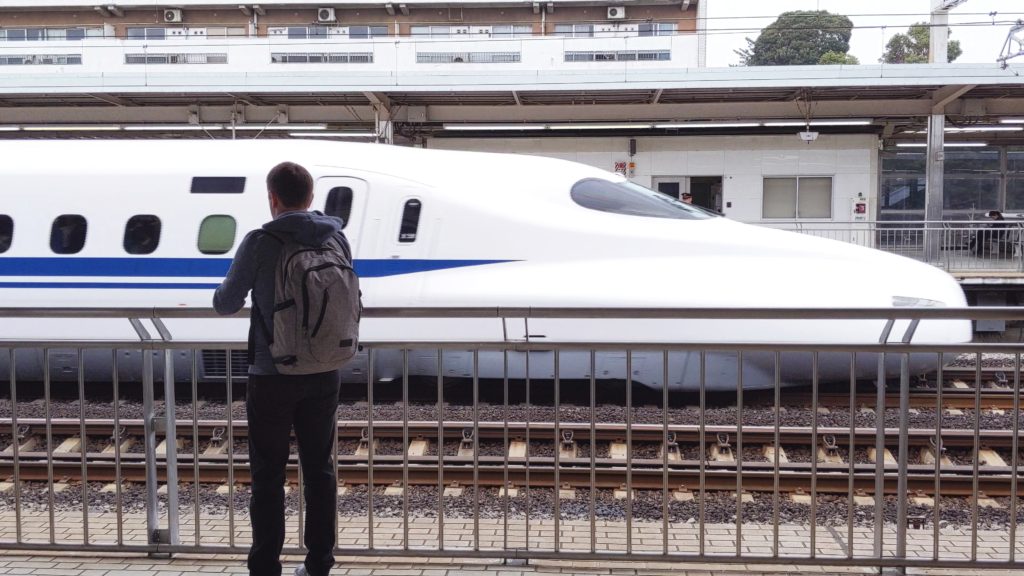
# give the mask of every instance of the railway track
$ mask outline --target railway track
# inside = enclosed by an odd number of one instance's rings
[[[659,490],[735,490],[739,474],[743,491],[770,492],[797,493],[875,493],[876,462],[865,461],[860,451],[883,463],[885,493],[897,491],[896,447],[900,437],[897,429],[884,430],[885,453],[879,458],[870,455],[876,441],[875,428],[860,428],[714,425],[674,424],[663,425],[619,423],[543,422],[486,422],[458,421],[379,421],[373,423],[372,482],[377,485],[401,485],[406,474],[410,486],[464,485],[590,488],[620,488],[629,482],[634,489]],[[95,482],[145,481],[145,455],[136,451],[143,432],[142,420],[120,420],[116,435],[113,420],[85,420],[86,442],[81,442],[79,419],[50,419],[48,444],[45,419],[18,419],[18,472],[20,479],[44,481],[52,477],[68,483],[86,478]],[[935,456],[945,449],[967,452],[968,462],[943,461],[938,472],[941,495],[973,495],[974,454],[978,454],[978,488],[990,496],[1005,496],[1011,493],[1012,457],[1005,453],[1014,443],[1012,430],[980,430],[976,441],[973,430],[940,430],[941,449],[935,449],[935,430],[911,430],[908,434],[908,490],[929,494],[936,493]],[[192,442],[192,449],[177,448],[178,478],[184,482],[227,483],[231,465],[235,482],[248,483],[248,457],[229,439],[227,421],[177,421],[178,438]],[[338,423],[340,479],[351,486],[370,482],[370,422],[349,419]],[[0,453],[0,476],[12,477],[15,471],[13,446]],[[796,446],[815,456],[816,462],[792,460],[785,455]],[[243,421],[229,427],[236,441],[244,438],[248,428]],[[0,419],[0,434],[11,434],[11,419]],[[107,441],[101,450],[89,450],[98,437]],[[294,465],[288,479],[298,481]],[[751,448],[762,457],[749,458]],[[445,456],[438,462],[438,446]]]

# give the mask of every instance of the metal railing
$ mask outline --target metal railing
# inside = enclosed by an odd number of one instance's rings
[[[1024,273],[1024,250],[1021,245],[1024,240],[1024,221],[918,221],[816,222],[788,221],[760,221],[760,225],[837,240],[886,251],[934,264],[952,273]],[[930,238],[937,242],[937,255],[928,256],[927,248]]]
[[[361,380],[345,385],[356,399],[341,403],[335,453],[339,479],[338,554],[788,564],[1023,568],[1017,556],[1021,344],[916,344],[914,338],[927,324],[966,319],[1024,320],[1022,309],[725,309],[377,308],[364,311],[367,325],[381,318],[477,318],[500,324],[558,319],[803,320],[819,335],[822,321],[874,321],[878,339],[853,343],[689,342],[542,341],[533,335],[521,341],[366,341]],[[248,475],[246,454],[233,446],[246,430],[234,404],[238,367],[229,351],[244,349],[245,341],[177,338],[169,327],[173,320],[213,318],[212,310],[30,309],[0,308],[8,328],[15,319],[79,319],[68,330],[90,330],[90,320],[120,318],[129,321],[136,337],[0,339],[0,356],[10,394],[9,413],[0,413],[1,475],[9,477],[0,500],[0,549],[216,553],[242,553],[247,547],[245,506],[236,500]],[[218,386],[224,397],[223,419],[202,413],[200,349],[224,350],[228,369]],[[69,349],[74,356],[78,389],[60,388],[78,410],[56,414],[51,360]],[[912,425],[912,375],[920,370],[936,381],[933,420]],[[974,362],[975,387],[954,393],[942,386],[951,355]],[[993,401],[980,383],[995,377],[1013,423],[995,429],[982,407]],[[132,350],[141,352],[141,390],[119,378],[122,354]],[[953,430],[943,423],[951,396],[972,406],[965,425]],[[110,381],[89,381],[85,362],[99,349],[109,361]],[[19,371],[37,349],[42,356],[42,380],[27,383]],[[958,525],[946,527],[942,506],[955,500],[960,493]],[[286,550],[300,552],[302,505],[290,517],[300,535]],[[786,461],[785,446],[806,448],[808,461]],[[999,354],[1006,366],[996,377],[982,354]],[[966,449],[969,463],[947,461],[944,448]],[[933,455],[933,464],[911,463],[911,446]],[[302,486],[295,455],[288,464],[302,502]],[[95,416],[103,394],[109,396],[110,418]],[[981,513],[993,500],[1004,510],[1005,522],[994,521],[994,509]],[[1005,463],[982,451],[998,447],[1010,450]],[[931,496],[935,506],[922,515],[915,500]],[[875,448],[872,462],[857,461],[860,447]],[[138,414],[124,399],[136,393],[143,398]],[[751,445],[762,445],[764,458],[749,459]],[[187,377],[175,376],[175,361],[187,363]],[[89,443],[97,437],[110,439],[101,451]],[[127,445],[141,435],[142,454]],[[746,389],[766,377],[765,391]],[[716,408],[723,394],[736,401]]]

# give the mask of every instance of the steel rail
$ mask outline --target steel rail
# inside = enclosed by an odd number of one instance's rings
[[[438,439],[438,421],[391,421],[373,419],[376,438],[402,438],[405,428],[409,438]],[[625,438],[626,426],[618,423],[560,422],[557,427],[562,431],[571,430],[576,439],[589,439],[592,429],[596,440],[608,441]],[[508,421],[508,434],[525,436],[528,430],[532,438],[552,442],[559,441],[554,422],[542,421],[520,422]],[[631,423],[631,432],[634,442],[662,442],[665,436],[665,425],[652,423]],[[741,426],[746,443],[774,444],[776,429],[773,425],[760,426]],[[190,420],[179,420],[175,423],[181,437],[198,425],[200,436],[211,435],[218,429],[227,427],[226,421],[201,420],[196,423]],[[947,446],[972,446],[974,429],[941,429],[943,443]],[[982,429],[980,438],[987,446],[1010,447],[1014,436],[1012,430]],[[806,443],[812,432],[811,427],[780,426],[778,430],[782,444]],[[338,421],[338,433],[341,438],[360,439],[369,422],[365,420]],[[700,426],[695,424],[667,424],[668,431],[675,433],[677,440],[695,443],[700,436]],[[78,418],[50,419],[52,433],[62,436],[77,436],[80,425]],[[505,422],[480,420],[477,425],[481,439],[504,439]],[[446,439],[462,439],[462,429],[474,428],[474,421],[451,420],[443,422],[443,434]],[[111,436],[114,431],[113,421],[86,419],[85,428],[88,436]],[[915,446],[926,446],[936,433],[932,427],[909,430],[910,443]],[[854,427],[855,443],[859,445],[872,445],[879,430],[867,427]],[[841,436],[850,433],[851,427],[830,427],[818,426],[818,436],[834,435],[839,445],[845,445]],[[122,435],[142,435],[143,421],[120,419]],[[738,434],[739,428],[734,424],[721,425],[707,425],[703,427],[706,434]],[[18,417],[18,426],[31,429],[45,426],[45,419]],[[235,421],[232,432],[235,438],[245,438],[249,431],[245,421]],[[11,419],[0,419],[0,434],[11,434]],[[899,428],[884,428],[886,441],[898,439]]]
[[[507,473],[509,481],[525,487],[528,470],[531,488],[567,485],[578,488],[617,489],[624,483],[627,468],[621,460],[596,459],[593,469],[588,458],[562,458],[556,483],[553,457],[530,456],[528,467],[525,458],[510,459],[507,468],[502,456],[480,456],[476,476],[478,484],[484,487],[502,487]],[[706,462],[702,471],[697,461],[673,462],[666,471],[658,458],[634,460],[631,473],[633,488],[661,492],[666,473],[672,485],[693,485],[703,476],[706,491],[735,491],[737,472],[735,463]],[[814,479],[817,493],[848,494],[849,465],[819,463],[813,473],[811,463],[780,463],[778,475],[779,491],[786,493],[807,493]],[[408,486],[436,486],[439,470],[436,457],[410,457],[405,468],[402,456],[376,456],[372,472],[374,485],[386,486],[405,481]],[[941,495],[971,497],[975,492],[974,481],[988,496],[1010,496],[1011,476],[1008,466],[989,471],[983,468],[975,479],[971,474],[971,466],[953,466],[943,470]],[[26,455],[18,464],[22,482],[47,480],[50,466],[54,475],[69,481],[77,480],[81,464],[76,460],[46,462]],[[203,461],[198,468],[198,482],[210,484],[227,484],[229,468],[234,468],[234,483],[251,483],[248,459],[240,458],[229,464],[224,456],[214,461]],[[742,471],[744,489],[749,492],[774,493],[776,473],[772,463],[744,462]],[[369,481],[369,471],[364,458],[339,456],[339,478],[347,485],[366,485]],[[473,458],[447,457],[442,472],[447,480],[468,486],[474,479]],[[935,485],[932,465],[908,466],[907,483],[908,491],[932,494]],[[121,482],[145,482],[145,458],[121,458]],[[875,494],[874,464],[856,464],[853,476],[855,489]],[[89,461],[91,482],[115,482],[117,477],[112,460]],[[196,482],[194,464],[186,457],[177,463],[178,482]],[[883,489],[886,494],[897,494],[899,482],[895,466],[887,466]],[[289,482],[297,485],[300,480],[295,458],[291,458],[287,476]],[[0,474],[12,474],[14,467],[11,462],[0,462]],[[161,469],[157,481],[166,482],[166,469]]]

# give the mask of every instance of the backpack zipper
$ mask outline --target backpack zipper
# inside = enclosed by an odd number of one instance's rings
[[[333,267],[336,267],[344,269],[349,267],[343,264],[333,263],[329,263],[307,269],[302,279],[302,301],[303,317],[302,328],[309,328],[309,306],[308,283],[308,278],[311,273]]]
[[[325,316],[329,301],[329,295],[330,297],[329,289],[325,288],[323,292],[322,305],[320,313],[310,337],[315,338],[320,329]]]

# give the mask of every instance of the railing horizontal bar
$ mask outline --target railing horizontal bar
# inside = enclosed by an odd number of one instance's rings
[[[370,318],[557,318],[602,319],[781,319],[805,320],[866,319],[873,320],[900,319],[994,319],[1019,320],[1024,319],[1024,309],[1013,307],[953,307],[943,308],[921,307],[857,308],[604,308],[574,307],[500,307],[435,307],[413,308],[385,307],[367,308],[363,310],[363,317]],[[197,319],[222,317],[210,308],[34,308],[0,307],[0,318],[126,318]],[[248,318],[248,309],[226,317],[235,318]]]
[[[850,566],[852,561],[844,556],[811,558],[798,556],[780,556],[746,555],[739,557],[723,555],[670,554],[634,552],[630,554],[610,552],[577,552],[562,549],[558,552],[535,549],[493,549],[447,548],[443,550],[412,547],[408,549],[380,547],[370,549],[357,547],[335,548],[335,554],[341,560],[347,557],[459,558],[563,560],[568,562],[580,561],[696,563],[789,565],[812,566]],[[102,553],[135,552],[182,554],[246,554],[249,550],[247,546],[137,544],[127,545],[89,544],[64,544],[53,546],[48,544],[0,542],[4,549],[20,551],[57,551]],[[1024,569],[1024,561],[978,561],[917,559],[888,557],[878,558],[856,556],[852,564],[858,566],[872,567],[957,568],[979,570]],[[306,550],[293,547],[284,547],[283,554],[302,555]]]
[[[817,343],[711,342],[689,343],[659,342],[510,342],[451,341],[364,341],[359,344],[364,348],[427,350],[488,351],[531,351],[550,352],[555,350],[582,351],[695,351],[721,352],[748,351],[775,352],[806,352],[947,353],[1018,353],[1021,344],[1007,343],[921,344],[847,344],[843,343],[825,344]],[[14,340],[0,339],[0,348],[26,349],[45,348],[70,348],[101,349],[120,348],[134,350],[190,350],[195,349],[246,350],[246,342],[176,340],[172,342],[146,341]]]

